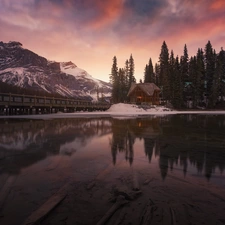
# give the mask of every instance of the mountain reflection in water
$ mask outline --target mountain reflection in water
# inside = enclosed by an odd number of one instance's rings
[[[69,157],[76,155],[76,151],[81,151],[93,140],[99,141],[98,149],[101,149],[101,141],[107,142],[108,149],[103,149],[109,153],[113,164],[117,163],[118,154],[123,154],[127,162],[132,165],[135,159],[135,152],[141,151],[145,153],[146,157],[150,164],[153,158],[157,159],[162,179],[165,179],[169,171],[174,169],[174,167],[182,169],[184,176],[190,167],[195,168],[198,174],[203,174],[209,180],[217,169],[222,175],[225,167],[225,140],[224,136],[225,124],[225,116],[221,115],[173,115],[162,117],[146,117],[122,119],[123,118],[80,118],[44,120],[0,120],[0,175],[4,173],[9,174],[19,174],[22,169],[40,161],[50,156],[59,155],[63,155]],[[143,143],[136,148],[135,142]]]

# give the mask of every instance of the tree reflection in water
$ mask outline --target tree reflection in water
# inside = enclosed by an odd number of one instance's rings
[[[136,139],[140,139],[144,138],[144,145],[145,153],[149,160],[150,163],[152,155],[154,144],[155,146],[155,140],[160,131],[159,124],[159,118],[155,119],[149,118],[140,118],[138,119],[124,119],[126,120],[116,119],[112,120],[112,139],[110,143],[113,161],[114,165],[116,162],[116,156],[118,152],[125,152],[125,158],[130,164],[131,165],[133,161],[134,153],[134,144]]]
[[[135,151],[143,151],[151,164],[153,157],[157,158],[161,174],[162,179],[166,178],[168,171],[181,166],[185,177],[189,167],[196,168],[199,174],[204,174],[208,181],[214,172],[218,169],[222,175],[225,167],[225,140],[224,136],[225,124],[225,115],[171,115],[173,116],[155,117],[143,117],[130,119],[106,118],[89,118],[42,120],[0,120],[0,174],[5,173],[18,174],[21,169],[42,160],[50,155],[65,154],[69,156],[75,153],[78,148],[82,149],[94,139],[97,140],[104,136],[108,136],[104,140],[108,145],[111,152],[113,165],[117,163],[117,157],[118,153],[123,153],[127,162],[132,166]],[[141,141],[142,145],[135,148],[137,140]]]
[[[149,118],[142,118],[121,120],[117,119],[112,120],[112,139],[110,143],[112,155],[113,163],[116,164],[116,157],[118,152],[125,152],[125,157],[132,165],[134,154],[134,144],[137,139],[143,140],[143,147],[150,164],[154,152],[159,161],[159,166],[161,173],[162,179],[166,178],[169,169],[173,171],[174,165],[182,167],[184,177],[187,173],[188,165],[196,167],[199,174],[204,173],[208,181],[217,168],[219,169],[221,174],[223,173],[225,165],[225,139],[224,137],[225,119],[224,115],[174,115],[172,116]]]

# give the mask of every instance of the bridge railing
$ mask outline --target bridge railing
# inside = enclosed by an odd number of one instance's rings
[[[8,107],[10,106],[17,107],[15,106],[34,107],[84,107],[101,107],[105,108],[110,107],[110,104],[101,102],[94,103],[90,101],[86,100],[79,99],[65,98],[59,98],[42,96],[22,95],[18,94],[6,93],[0,93],[0,106],[4,106]]]

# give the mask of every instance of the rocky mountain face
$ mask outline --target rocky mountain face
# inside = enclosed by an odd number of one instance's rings
[[[23,88],[31,88],[34,90],[43,91],[47,93],[57,93],[65,97],[75,97],[89,99],[94,101],[102,97],[106,99],[110,97],[112,88],[110,84],[108,83],[94,78],[84,70],[79,68],[73,62],[58,62],[50,61],[45,58],[40,56],[29,50],[23,48],[21,43],[17,42],[12,42],[6,43],[0,42],[0,81],[9,84]]]

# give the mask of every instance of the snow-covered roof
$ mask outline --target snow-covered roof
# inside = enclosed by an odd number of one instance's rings
[[[154,91],[160,91],[159,87],[157,86],[153,83],[141,83],[135,84],[137,83],[132,83],[132,84],[128,93],[128,97],[138,86],[143,92],[145,92],[147,96],[152,96],[154,93]]]

